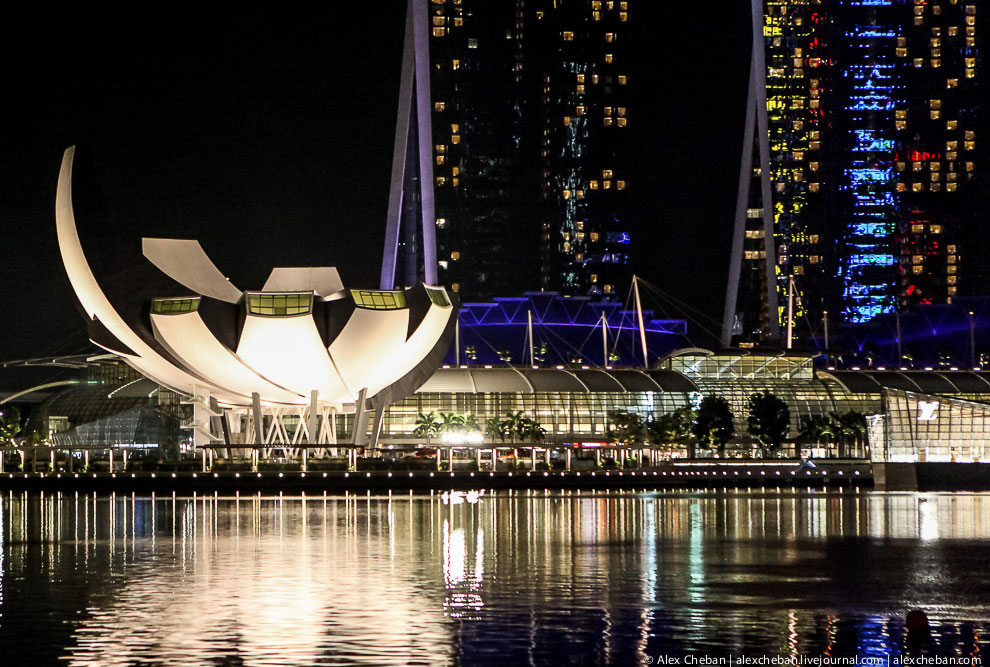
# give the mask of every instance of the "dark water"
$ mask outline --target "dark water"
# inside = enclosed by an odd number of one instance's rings
[[[781,493],[757,491],[653,494],[536,493],[492,496],[454,504],[438,497],[260,498],[4,497],[0,506],[0,665],[136,665],[493,664],[508,665],[657,664],[660,656],[860,656],[860,662],[901,653],[906,611],[920,607],[932,618],[934,653],[964,657],[978,653],[990,628],[990,494]]]

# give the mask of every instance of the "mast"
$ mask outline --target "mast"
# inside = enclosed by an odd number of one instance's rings
[[[459,312],[458,315],[455,319],[455,364],[459,366],[460,364],[460,342],[459,319]]]
[[[632,281],[633,285],[635,302],[643,357],[644,368],[648,368],[648,353],[646,336],[642,308],[638,284],[638,278],[635,274]]]
[[[793,315],[794,299],[794,282],[793,275],[788,277],[788,300],[786,337],[787,335],[786,348],[788,350],[792,349]]]
[[[531,366],[535,365],[534,344],[533,338],[532,317],[532,310],[527,310],[527,333],[529,348],[530,364]]]
[[[607,331],[607,324],[605,312],[603,310],[601,315],[602,335],[603,357],[603,366],[607,367],[609,365],[608,360]]]
[[[896,341],[896,346],[898,359],[897,364],[899,367],[903,362],[901,334],[900,312],[895,310]]]

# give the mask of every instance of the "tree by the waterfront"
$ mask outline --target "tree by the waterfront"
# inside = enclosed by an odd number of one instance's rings
[[[413,434],[418,437],[425,437],[427,441],[427,446],[429,446],[431,438],[436,437],[441,431],[445,422],[434,412],[432,412],[418,414]]]
[[[20,420],[20,411],[16,406],[0,406],[0,443],[7,443],[20,433],[21,429]]]
[[[609,425],[606,431],[606,437],[609,441],[634,446],[643,445],[648,439],[649,433],[642,418],[639,414],[621,410],[614,410],[607,413]]]
[[[761,393],[751,395],[749,399],[748,432],[757,440],[764,451],[764,456],[768,452],[776,453],[788,436],[790,421],[789,409],[786,403],[778,397],[766,390]]]
[[[692,426],[692,433],[700,443],[711,448],[717,448],[720,454],[724,454],[725,444],[734,436],[733,414],[728,402],[720,396],[705,396],[699,406],[695,420]]]

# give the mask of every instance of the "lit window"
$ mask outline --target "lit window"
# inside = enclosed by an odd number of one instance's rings
[[[440,102],[435,102],[434,107],[435,107],[435,111],[440,112],[444,111],[445,109],[445,102],[439,101]]]
[[[460,259],[460,252],[458,251],[452,251],[450,257],[451,261],[456,261]]]
[[[626,127],[627,125],[627,119],[623,117],[621,117],[617,119],[617,125],[620,127]]]
[[[456,59],[455,59],[453,60],[452,61],[452,70],[456,70],[460,69],[460,60]]]
[[[311,311],[312,301],[312,292],[304,293],[248,293],[247,298],[248,312],[253,315],[272,316],[292,316],[306,314]]]
[[[197,311],[200,301],[200,297],[191,297],[189,298],[174,298],[154,299],[152,302],[152,312],[158,314],[170,315],[187,313]]]
[[[565,41],[573,41],[574,37],[574,33],[570,31],[564,31],[562,34],[564,42]]]
[[[942,226],[938,224],[933,224],[930,226],[930,230],[932,234],[938,234],[942,232]]]
[[[406,303],[403,291],[385,291],[357,290],[351,289],[351,294],[356,306],[360,308],[376,310],[391,310],[406,308]]]
[[[624,190],[626,187],[626,181],[622,180],[618,180],[617,182],[616,180],[616,188],[619,190]]]
[[[442,217],[436,219],[436,225],[441,229],[445,227],[446,225],[446,219]]]
[[[437,288],[427,286],[426,290],[431,302],[441,307],[450,307],[451,304],[445,290],[441,287]]]
[[[474,38],[470,38],[468,41],[468,48],[471,49],[477,49],[478,47],[478,40]]]
[[[451,143],[456,145],[460,143],[460,136],[455,134],[451,136]]]
[[[605,41],[609,43],[614,42],[616,37],[615,33],[610,32],[606,32],[608,33],[605,33]]]
[[[613,63],[613,54],[609,53],[608,53],[606,54],[605,55],[605,62],[609,64]]]
[[[433,37],[443,37],[447,30],[443,27],[433,27],[432,31]]]

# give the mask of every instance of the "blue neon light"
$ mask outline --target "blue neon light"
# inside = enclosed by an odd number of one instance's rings
[[[901,34],[900,26],[859,25],[845,32],[852,59],[840,72],[847,84],[848,95],[844,109],[849,121],[856,127],[852,130],[840,189],[848,195],[846,209],[843,213],[845,229],[843,258],[837,273],[843,284],[844,314],[847,320],[856,323],[866,322],[895,308],[897,272],[894,234],[899,203],[896,187],[897,176],[893,162],[893,153],[898,149],[894,110],[904,100],[897,77],[897,64],[893,57],[896,40]],[[895,0],[847,0],[850,7],[890,6]]]

